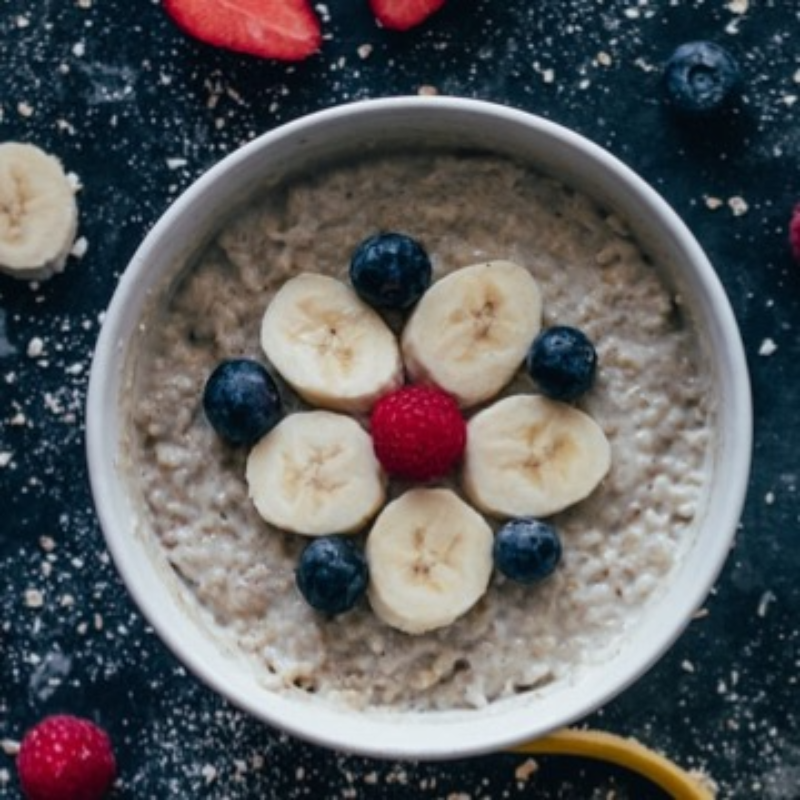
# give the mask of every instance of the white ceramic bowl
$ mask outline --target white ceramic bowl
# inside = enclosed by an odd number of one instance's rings
[[[111,302],[96,349],[88,396],[87,437],[91,481],[99,519],[114,561],[136,603],[161,638],[194,674],[242,709],[276,727],[313,742],[361,754],[394,758],[437,759],[483,753],[536,737],[580,719],[614,697],[644,673],[676,639],[709,592],[729,551],[745,495],[750,463],[752,414],[746,364],[735,320],[717,276],[690,232],[657,193],[609,153],[569,130],[526,113],[486,102],[451,98],[396,98],[353,103],[316,113],[269,132],[224,159],[189,188],[158,221],[132,259]],[[226,654],[186,610],[165,576],[169,569],[157,545],[135,529],[136,510],[129,489],[118,467],[127,432],[120,400],[126,390],[123,368],[145,301],[166,274],[207,242],[230,209],[247,198],[267,179],[380,142],[413,146],[420,141],[480,147],[519,158],[593,196],[625,217],[646,249],[671,270],[713,353],[713,380],[720,403],[712,467],[713,484],[692,545],[662,601],[654,605],[618,654],[601,666],[587,668],[578,681],[557,683],[546,691],[470,712],[380,715],[341,711],[316,702],[302,702],[262,689],[247,666]]]

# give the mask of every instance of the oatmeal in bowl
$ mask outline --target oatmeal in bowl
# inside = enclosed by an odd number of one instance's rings
[[[93,365],[87,418],[90,471],[99,518],[117,567],[144,615],[184,664],[226,698],[267,722],[311,741],[369,755],[438,759],[484,752],[534,737],[582,718],[642,675],[679,635],[710,590],[731,544],[748,480],[751,420],[747,373],[738,331],[724,292],[697,243],[657,194],[609,154],[575,134],[529,114],[483,102],[450,98],[398,98],[355,103],[311,115],[258,138],[211,169],[166,212],[131,261],[108,311]]]

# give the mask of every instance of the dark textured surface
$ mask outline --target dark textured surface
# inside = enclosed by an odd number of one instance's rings
[[[514,773],[525,757],[500,754],[456,764],[416,765],[364,761],[297,743],[241,715],[187,675],[142,622],[110,564],[92,509],[83,451],[83,409],[90,359],[102,312],[138,242],[172,199],[206,168],[255,135],[311,111],[356,98],[416,93],[424,85],[445,93],[501,101],[571,126],[619,155],[660,191],[694,231],[722,278],[742,329],[754,386],[756,440],[750,492],[736,546],[703,615],[651,672],[586,723],[634,737],[715,778],[725,798],[800,798],[800,719],[798,715],[800,527],[797,466],[798,314],[800,271],[788,252],[786,228],[791,207],[800,196],[800,110],[799,4],[797,0],[506,0],[452,0],[428,25],[404,35],[376,28],[364,0],[335,0],[320,8],[327,37],[321,54],[298,66],[278,65],[207,48],[180,35],[156,2],[5,0],[0,9],[0,138],[34,142],[58,155],[81,180],[81,231],[89,250],[63,274],[35,288],[0,277],[0,747],[0,797],[18,798],[12,752],[24,729],[49,712],[66,710],[93,717],[111,732],[120,762],[119,798],[505,798],[656,798],[655,792],[605,768],[539,759],[539,771],[526,779]],[[743,65],[744,95],[738,115],[715,124],[691,125],[673,118],[661,103],[660,67],[676,45],[693,37],[711,39],[729,47]]]

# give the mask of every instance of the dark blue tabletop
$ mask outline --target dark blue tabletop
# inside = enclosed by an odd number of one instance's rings
[[[503,754],[454,763],[417,765],[364,760],[297,742],[242,715],[188,675],[148,628],[129,599],[107,555],[90,500],[84,454],[84,402],[91,355],[104,309],[137,243],[165,208],[195,177],[243,142],[302,114],[348,100],[430,91],[504,102],[570,126],[608,148],[652,183],[689,224],[719,272],[740,324],[753,381],[756,435],[751,487],[735,548],[703,613],[652,671],[585,723],[637,739],[713,776],[724,798],[800,798],[799,650],[800,503],[797,474],[800,272],[787,247],[788,214],[800,194],[800,65],[796,45],[800,22],[799,0],[475,0],[452,0],[425,25],[402,35],[377,28],[365,0],[332,0],[318,7],[326,35],[321,53],[298,65],[285,65],[213,49],[184,37],[156,2],[4,0],[0,13],[0,139],[32,141],[56,154],[82,180],[80,233],[87,250],[63,274],[36,287],[0,277],[0,797],[18,798],[12,747],[26,728],[48,713],[67,710],[99,720],[115,741],[120,768],[118,798],[514,798],[656,798],[662,795],[623,773],[584,763],[542,758],[531,775],[522,756]],[[660,79],[663,62],[676,45],[698,37],[724,43],[740,61],[745,78],[740,113],[723,125],[687,125],[663,107]]]

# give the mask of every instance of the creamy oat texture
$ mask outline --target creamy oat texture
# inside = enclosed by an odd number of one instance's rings
[[[524,168],[492,156],[426,154],[376,157],[314,174],[266,197],[233,220],[159,307],[152,308],[135,358],[131,478],[143,498],[145,526],[154,532],[187,592],[199,604],[219,639],[253,660],[266,685],[353,706],[420,710],[476,707],[565,678],[584,665],[610,657],[664,587],[682,552],[691,544],[693,518],[702,507],[708,472],[713,406],[701,345],[678,301],[619,221],[585,197]],[[496,575],[481,602],[451,627],[411,637],[383,625],[364,602],[352,612],[331,620],[309,609],[294,586],[294,568],[307,539],[268,528],[247,497],[244,450],[224,446],[205,420],[200,402],[205,379],[220,359],[244,355],[265,361],[259,346],[259,324],[270,298],[285,279],[300,271],[324,272],[346,279],[350,255],[359,241],[378,230],[401,230],[420,240],[432,256],[436,276],[485,259],[511,259],[530,268],[543,290],[545,324],[570,324],[584,329],[597,345],[601,365],[596,386],[579,405],[596,419],[610,439],[614,459],[609,477],[589,499],[554,517],[564,545],[563,561],[552,578],[535,587],[518,586]],[[522,374],[507,391],[535,391]]]

